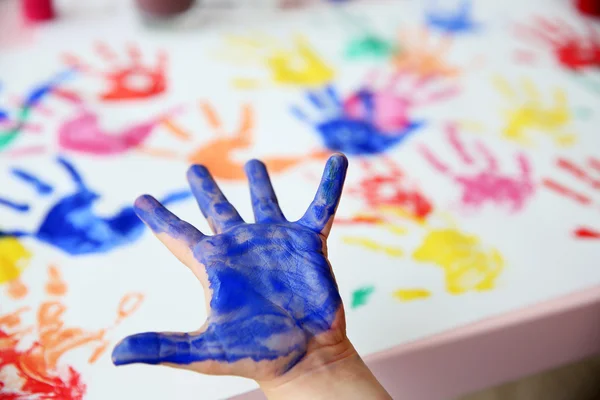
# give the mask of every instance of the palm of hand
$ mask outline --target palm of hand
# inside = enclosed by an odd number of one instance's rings
[[[280,375],[298,363],[307,354],[310,343],[326,337],[325,343],[333,336],[343,338],[345,334],[343,324],[335,324],[342,312],[341,301],[326,253],[325,243],[341,193],[347,162],[343,156],[335,155],[329,161],[316,197],[303,218],[296,222],[287,222],[279,208],[264,165],[256,161],[249,162],[246,169],[250,182],[254,213],[258,223],[246,224],[223,195],[206,169],[195,165],[189,170],[188,179],[202,211],[216,235],[205,236],[190,225],[180,220],[151,197],[143,196],[136,203],[136,212],[179,259],[192,269],[210,295],[209,317],[201,330],[193,333],[143,333],[127,338],[116,347],[112,358],[117,365],[139,362],[154,364],[167,363],[205,373],[234,374],[259,379],[273,378]]]

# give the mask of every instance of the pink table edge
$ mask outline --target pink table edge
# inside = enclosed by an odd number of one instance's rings
[[[572,362],[600,353],[600,285],[588,289],[495,317],[367,356],[365,360],[377,377],[395,399],[426,400],[445,400]],[[254,391],[233,398],[237,400],[265,399],[260,391]]]

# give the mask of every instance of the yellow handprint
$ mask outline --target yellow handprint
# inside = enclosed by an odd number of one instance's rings
[[[257,36],[252,38],[240,37],[230,37],[227,41],[230,48],[224,55],[225,58],[238,64],[250,61],[253,64],[261,64],[268,70],[270,82],[274,84],[307,87],[320,87],[331,81],[334,76],[334,72],[311,47],[304,37],[298,35],[294,38],[292,46],[286,46],[274,39],[264,36]],[[238,78],[233,81],[234,86],[241,88],[254,88],[262,84],[259,80],[251,78]]]
[[[443,269],[444,273],[446,289],[450,294],[460,294],[470,291],[481,291],[493,289],[496,281],[504,268],[504,262],[502,256],[497,249],[485,247],[478,237],[461,232],[451,223],[446,223],[447,227],[439,228],[433,227],[424,221],[414,218],[401,209],[389,207],[382,207],[376,210],[378,216],[361,219],[371,221],[396,235],[405,235],[408,231],[402,226],[404,222],[410,221],[419,227],[426,230],[426,234],[421,244],[412,254],[414,260],[421,263],[432,263]],[[400,247],[386,245],[365,237],[345,237],[344,241],[349,244],[356,245],[372,251],[382,252],[392,257],[402,257],[404,252]],[[394,293],[394,297],[402,301],[407,301],[429,297],[429,291],[425,289],[400,289]]]
[[[468,235],[453,229],[430,230],[420,247],[413,254],[413,260],[420,262],[431,262],[444,269],[446,286],[447,291],[452,294],[459,294],[473,290],[480,291],[493,289],[496,280],[504,268],[504,263],[501,254],[495,249],[485,249],[480,242],[479,238],[473,235]]]
[[[21,274],[24,268],[28,266],[31,258],[31,254],[16,238],[10,237],[2,237],[0,240],[0,285],[7,284],[7,293],[10,297],[17,298],[23,297],[26,294],[27,290],[20,280]]]
[[[570,146],[576,141],[576,135],[564,131],[572,120],[565,91],[559,88],[554,89],[552,105],[544,102],[538,89],[532,81],[528,79],[523,80],[521,85],[524,96],[520,96],[511,84],[504,78],[498,77],[493,79],[497,90],[510,102],[510,106],[504,113],[506,124],[502,134],[505,138],[526,146],[533,144],[529,134],[531,130],[539,131],[551,137],[558,146]]]

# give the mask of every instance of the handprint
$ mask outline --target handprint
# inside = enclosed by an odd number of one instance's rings
[[[495,283],[504,268],[503,258],[497,249],[485,247],[477,236],[466,234],[454,229],[438,229],[430,231],[420,246],[413,253],[413,259],[418,262],[427,263],[432,263],[444,270],[446,286],[446,290],[452,294],[461,294],[471,290],[480,291],[490,290],[495,287]]]
[[[560,19],[552,20],[542,17],[537,17],[530,26],[522,24],[516,25],[516,32],[522,37],[530,40],[534,43],[544,45],[553,52],[553,56],[560,65],[574,72],[580,72],[586,69],[597,69],[600,65],[600,35],[594,26],[590,24],[587,25],[587,34],[581,34],[579,33],[565,21]]]
[[[27,292],[26,288],[20,280],[21,273],[29,264],[31,258],[31,254],[22,244],[18,239],[10,237],[0,237],[0,285],[7,285],[6,294],[12,298],[22,298]]]
[[[215,232],[215,236],[205,236],[191,225],[179,219],[150,196],[142,196],[136,202],[136,212],[174,254],[191,269],[203,285],[207,299],[208,319],[200,330],[192,333],[142,333],[124,339],[113,351],[113,360],[117,365],[141,362],[151,364],[163,363],[204,373],[238,375],[260,380],[272,379],[283,374],[299,362],[309,352],[344,339],[345,333],[342,304],[327,256],[326,241],[340,197],[347,167],[346,157],[338,154],[329,159],[315,198],[302,218],[296,222],[287,222],[279,207],[264,164],[252,160],[246,165],[256,223],[245,223],[220,191],[207,169],[202,166],[192,166],[188,173],[188,180],[202,212]]]
[[[71,66],[84,72],[95,75],[104,81],[106,88],[99,96],[101,100],[109,102],[128,100],[140,100],[158,96],[165,92],[167,87],[166,71],[167,67],[167,56],[165,52],[158,52],[154,66],[144,64],[140,49],[132,44],[127,47],[127,52],[129,59],[123,64],[118,59],[118,54],[105,43],[98,43],[95,47],[97,53],[107,65],[105,70],[97,70],[85,64],[76,56],[69,54],[64,56],[65,62]]]
[[[132,207],[124,207],[112,216],[105,217],[98,215],[94,209],[95,204],[102,196],[89,188],[73,164],[63,157],[58,157],[57,162],[65,170],[75,187],[74,191],[61,197],[52,205],[37,229],[31,232],[19,230],[7,231],[0,230],[0,238],[7,237],[31,237],[71,255],[83,255],[108,252],[136,241],[143,234],[144,226],[136,216]],[[15,168],[11,171],[14,177],[31,187],[41,197],[47,196],[53,193],[54,188],[30,172]],[[15,202],[5,198],[0,197],[0,206],[7,207],[17,212],[28,212],[30,208],[28,204]],[[163,203],[174,203],[190,197],[189,191],[172,192],[164,198]]]
[[[340,17],[342,23],[351,31],[352,38],[345,48],[345,56],[350,59],[386,59],[398,51],[396,44],[380,35],[370,26],[371,24],[364,15],[358,16],[345,11],[341,8],[336,10],[336,16]]]
[[[554,89],[553,103],[549,104],[543,101],[541,94],[533,82],[527,79],[522,82],[522,90],[525,96],[523,98],[504,78],[497,78],[493,81],[497,89],[505,98],[510,103],[508,108],[504,111],[506,125],[503,131],[503,137],[510,140],[526,146],[533,144],[532,130],[549,136],[558,146],[570,146],[577,140],[575,135],[565,131],[573,119],[568,106],[567,96],[564,90],[558,88]]]
[[[558,158],[556,162],[558,168],[562,171],[570,175],[570,179],[575,179],[575,186],[584,184],[592,190],[600,191],[600,160],[591,156],[586,162],[587,166],[581,166],[572,161],[565,158]],[[545,178],[542,183],[548,189],[564,197],[572,200],[583,206],[598,208],[599,204],[590,196],[580,191],[551,178]],[[573,233],[577,238],[586,239],[600,239],[600,225],[596,228],[592,228],[588,226],[581,226],[575,229]]]
[[[142,150],[150,154],[184,159],[191,164],[202,163],[208,167],[216,178],[236,181],[245,179],[243,164],[235,156],[236,152],[250,149],[254,144],[253,132],[255,128],[254,110],[248,105],[242,106],[240,125],[234,133],[229,134],[224,131],[223,124],[213,107],[207,102],[200,103],[200,109],[214,137],[202,144],[194,144],[195,149],[186,155],[179,155],[160,149],[146,147]],[[321,150],[305,154],[301,154],[297,156],[268,156],[264,161],[271,171],[277,174],[282,173],[299,165],[314,160],[325,159],[329,153]],[[167,119],[162,125],[175,136],[187,141],[191,140],[192,134],[178,124],[172,119]]]
[[[261,64],[267,69],[269,76],[269,81],[274,84],[306,87],[318,87],[326,84],[334,78],[334,72],[310,46],[307,40],[301,36],[295,36],[292,46],[288,46],[268,37],[258,36],[256,38],[234,37],[229,39],[230,50],[225,53],[225,58],[237,64],[243,63],[249,60],[255,64]],[[241,88],[253,88],[261,85],[260,80],[249,78],[234,79],[234,86]]]
[[[349,194],[361,197],[364,201],[367,208],[373,210],[385,207],[396,207],[404,210],[409,214],[419,219],[426,219],[429,214],[434,210],[431,202],[419,189],[415,184],[407,183],[407,176],[391,158],[384,156],[382,160],[385,168],[385,172],[381,172],[375,168],[374,162],[364,160],[361,164],[365,173],[363,177],[357,185],[348,188],[347,192]],[[336,222],[340,222],[336,218]]]
[[[30,118],[32,113],[40,103],[62,84],[73,76],[73,71],[67,70],[55,75],[47,81],[35,85],[30,89],[26,93],[21,101],[19,101],[18,110],[12,114],[8,109],[0,107],[0,152],[8,149],[23,131],[37,131],[37,127],[35,127],[29,123]]]
[[[432,29],[440,31],[447,34],[457,34],[474,32],[479,29],[480,24],[474,20],[473,14],[473,5],[471,0],[461,0],[456,8],[452,10],[447,10],[439,8],[439,0],[432,0],[425,11],[425,17],[427,25]]]
[[[401,143],[422,126],[425,121],[412,121],[410,115],[415,107],[431,103],[454,94],[455,88],[443,89],[423,94],[432,82],[432,78],[422,78],[396,73],[387,80],[381,88],[372,83],[367,87],[360,89],[342,101],[335,87],[329,86],[321,90],[309,91],[306,95],[307,99],[320,115],[315,120],[311,120],[306,113],[297,107],[292,108],[293,114],[302,121],[315,127],[328,149],[354,155],[380,154]],[[399,83],[408,84],[403,92],[399,87]]]
[[[452,43],[452,39],[448,37],[442,37],[436,42],[432,41],[432,36],[428,30],[421,30],[416,32],[401,32],[399,36],[399,49],[392,58],[392,62],[396,69],[402,72],[407,72],[423,78],[427,78],[433,76],[439,77],[454,78],[461,74],[459,67],[450,65],[446,59],[447,54],[451,47]]]
[[[446,134],[447,140],[464,166],[475,168],[474,172],[461,174],[453,171],[444,163],[425,145],[421,145],[421,153],[431,166],[441,174],[449,177],[461,187],[462,194],[460,204],[467,209],[480,209],[487,203],[500,207],[505,205],[510,213],[522,210],[534,193],[534,185],[531,173],[531,165],[523,152],[516,155],[516,163],[519,169],[518,175],[514,176],[501,172],[496,158],[488,147],[482,141],[476,141],[474,145],[475,153],[469,151],[459,137],[459,133],[456,125],[452,123],[446,126]],[[477,167],[477,157],[484,161],[485,165]]]
[[[403,236],[407,234],[406,222],[410,222],[420,230],[425,230],[425,237],[417,248],[412,252],[412,256],[415,261],[422,263],[432,263],[443,269],[447,291],[452,294],[461,294],[472,290],[480,291],[493,289],[496,281],[504,267],[504,261],[498,250],[483,245],[477,236],[464,233],[452,224],[440,227],[422,219],[418,219],[401,209],[384,207],[370,212],[380,220],[375,225],[381,227],[395,236]],[[391,257],[404,257],[405,251],[401,246],[386,244],[368,237],[356,236],[344,236],[344,242],[370,251],[383,253]],[[427,289],[417,288],[404,288],[395,292],[393,296],[402,301],[427,298],[430,294]]]
[[[99,116],[85,105],[81,99],[74,93],[59,89],[55,91],[55,95],[63,99],[72,105],[76,111],[74,115],[65,120],[58,128],[58,146],[63,150],[79,153],[98,155],[103,156],[121,154],[140,147],[150,136],[158,125],[173,114],[174,110],[168,112],[163,115],[141,122],[135,123],[116,131],[108,131],[102,128]]]
[[[0,376],[12,370],[19,378],[16,382],[19,386],[8,386],[0,385],[4,399],[30,399],[34,398],[76,400],[83,399],[87,387],[74,367],[62,365],[61,360],[64,355],[76,349],[87,346],[95,346],[87,362],[92,363],[96,362],[106,349],[109,343],[108,336],[110,332],[138,309],[143,300],[143,295],[136,293],[125,294],[120,301],[116,319],[109,327],[93,331],[87,331],[81,328],[67,326],[62,316],[68,310],[61,300],[67,290],[67,283],[62,279],[59,268],[50,265],[45,290],[48,298],[37,307],[35,325],[29,326],[23,322],[22,315],[30,311],[30,307],[22,307],[11,313],[0,316]]]

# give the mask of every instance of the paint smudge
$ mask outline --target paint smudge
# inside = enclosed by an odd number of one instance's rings
[[[431,297],[431,292],[426,289],[416,288],[418,289],[399,289],[393,292],[392,296],[401,302],[410,302],[418,300],[422,300]]]
[[[183,158],[190,164],[202,164],[208,167],[214,176],[219,179],[235,181],[245,180],[246,176],[244,172],[243,162],[239,161],[235,153],[245,150],[250,150],[254,145],[255,113],[249,105],[244,105],[241,110],[241,118],[238,128],[232,133],[225,133],[222,122],[214,108],[208,102],[201,102],[200,110],[213,137],[199,145],[187,155],[182,155],[163,149],[144,147],[142,151],[152,155],[167,158]],[[320,150],[316,150],[306,154],[301,154],[294,156],[269,156],[265,158],[264,162],[273,174],[283,173],[305,163],[317,160],[325,160],[331,152]],[[190,141],[193,136],[191,132],[181,126],[172,119],[166,119],[162,126],[173,136],[185,141]]]
[[[73,192],[62,196],[52,205],[36,230],[31,232],[19,230],[7,231],[0,230],[0,238],[11,237],[19,238],[24,237],[31,237],[41,242],[74,256],[109,252],[115,249],[132,243],[140,238],[144,231],[144,226],[135,214],[133,207],[124,207],[111,216],[105,217],[98,215],[94,209],[94,205],[102,196],[87,186],[82,177],[73,164],[63,157],[58,157],[57,162],[64,170],[74,184],[75,188]],[[21,180],[23,184],[32,186],[40,197],[45,197],[53,191],[39,191],[39,185],[51,186],[33,173],[25,172],[39,183],[32,183],[31,179],[23,179],[18,169],[13,169],[13,175]],[[28,212],[30,207],[27,203],[21,203],[0,197],[0,205],[18,212]],[[168,194],[164,199],[163,203],[175,203],[189,198],[191,194],[187,190]]]
[[[433,211],[433,206],[431,202],[414,183],[410,182],[406,174],[400,169],[399,165],[389,157],[383,156],[381,161],[386,170],[381,171],[375,168],[374,162],[363,160],[361,164],[364,174],[361,180],[356,185],[349,188],[347,192],[350,194],[361,198],[369,209],[377,209],[383,207],[396,207],[404,210],[411,215],[419,219],[426,219],[429,214]]]
[[[149,99],[163,94],[167,88],[167,66],[168,60],[166,52],[159,51],[153,65],[145,64],[142,58],[142,53],[139,47],[134,45],[127,46],[127,60],[119,60],[119,54],[106,43],[100,42],[95,45],[95,51],[105,64],[105,69],[95,69],[85,63],[77,56],[70,54],[63,55],[64,61],[70,66],[88,74],[99,77],[104,82],[105,88],[98,96],[103,101],[110,102]]]
[[[338,7],[336,14],[341,21],[342,25],[346,27],[352,38],[345,47],[344,56],[350,60],[360,60],[364,59],[383,60],[390,58],[398,49],[396,45],[375,32],[370,23],[365,16],[360,16],[354,15]]]
[[[371,83],[342,100],[335,87],[330,85],[321,90],[307,91],[306,98],[318,116],[311,119],[308,114],[298,107],[292,107],[292,113],[300,120],[313,127],[320,135],[328,149],[354,155],[380,154],[400,144],[424,125],[425,121],[413,121],[411,115],[416,107],[426,105],[452,96],[456,93],[455,88],[445,88],[428,92],[428,84],[432,83],[431,78],[418,78],[402,73],[394,73],[380,89],[376,83]],[[405,91],[398,91],[400,82],[407,84]]]
[[[255,160],[246,165],[256,223],[246,224],[224,196],[205,167],[196,165],[188,171],[188,180],[202,212],[215,232],[215,236],[205,236],[189,224],[176,217],[150,196],[143,196],[136,201],[136,212],[154,232],[180,248],[193,253],[194,258],[187,266],[205,271],[211,290],[210,309],[204,332],[198,333],[141,333],[124,339],[113,351],[113,360],[116,365],[135,363],[159,364],[165,362],[182,365],[194,364],[194,370],[232,374],[237,360],[249,359],[256,362],[270,360],[274,363],[262,363],[270,372],[270,376],[281,375],[302,359],[312,338],[330,332],[341,307],[341,301],[330,265],[325,255],[325,242],[340,198],[347,167],[347,159],[338,153],[329,159],[315,198],[302,218],[296,222],[287,222],[279,207],[264,164]],[[241,342],[240,332],[246,332]]]
[[[584,227],[579,227],[581,228],[577,228],[574,232],[575,237],[579,239],[600,239],[600,230]]]
[[[23,290],[24,286],[20,282],[21,272],[30,264],[31,254],[16,238],[8,237],[0,237],[0,285],[7,285],[7,296],[14,298],[22,298],[27,292]]]
[[[560,171],[568,174],[571,182],[577,185],[585,185],[591,190],[600,192],[600,159],[593,157],[589,157],[586,161],[585,165],[579,165],[573,161],[563,157],[559,157],[555,162]],[[552,178],[545,177],[542,182],[543,186],[564,198],[567,198],[583,206],[590,207],[598,207],[598,202],[594,200],[592,195],[589,195],[560,182]],[[599,238],[597,229],[585,227],[580,227],[575,229],[573,233],[576,238],[583,239],[595,239]]]
[[[365,305],[366,305],[369,299],[375,290],[375,286],[365,286],[357,289],[352,293],[352,297],[351,308],[356,309]]]
[[[439,39],[435,39],[428,30],[423,29],[416,31],[401,31],[399,37],[399,50],[392,59],[392,63],[397,70],[411,73],[419,77],[425,78],[436,77],[455,78],[459,76],[461,72],[460,68],[449,64],[446,58],[452,46],[452,38],[445,36]]]
[[[465,234],[454,229],[435,229],[429,231],[422,243],[413,253],[413,259],[418,262],[427,263],[432,263],[443,269],[445,275],[446,289],[450,294],[460,294],[470,291],[484,291],[494,289],[497,279],[504,269],[504,261],[499,251],[493,248],[489,249],[485,247],[477,236]]]
[[[404,255],[404,251],[399,247],[384,245],[372,239],[364,237],[345,236],[343,239],[344,243],[355,246],[358,246],[369,250],[375,252],[381,252],[391,257],[401,257]]]
[[[42,102],[48,96],[62,84],[73,77],[74,71],[68,70],[57,74],[47,81],[34,86],[26,92],[14,116],[8,110],[0,108],[0,152],[9,148],[23,132],[36,132],[39,128],[29,122],[33,112]]]
[[[235,87],[243,89],[250,89],[271,84],[277,85],[307,87],[320,87],[330,82],[334,77],[334,71],[319,55],[310,45],[307,39],[299,35],[295,36],[291,45],[282,44],[276,39],[261,34],[254,37],[229,37],[227,43],[227,49],[218,57],[237,65],[259,65],[266,69],[269,76],[265,81],[258,78],[238,78],[233,81]]]
[[[584,34],[577,32],[575,28],[562,19],[557,18],[553,20],[543,17],[535,17],[531,25],[521,24],[517,24],[515,28],[517,34],[522,38],[528,40],[537,45],[539,44],[543,45],[552,52],[554,59],[564,68],[574,72],[580,72],[585,69],[597,69],[600,65],[600,34],[591,23],[586,24],[587,32]]]
[[[432,30],[436,30],[446,34],[461,34],[477,32],[480,28],[481,24],[475,21],[473,14],[473,4],[471,0],[460,0],[454,9],[444,9],[440,7],[440,0],[433,0],[428,2],[428,6],[425,12],[425,19],[426,23]]]
[[[475,152],[470,152],[460,138],[457,125],[449,122],[446,126],[446,138],[463,165],[470,168],[476,168],[475,172],[461,174],[454,172],[444,163],[425,145],[421,145],[420,150],[423,156],[433,168],[441,174],[450,178],[461,188],[462,194],[460,201],[461,206],[467,210],[480,209],[486,204],[491,204],[497,207],[506,207],[510,213],[514,213],[523,210],[527,202],[534,195],[534,185],[531,170],[531,165],[524,153],[518,153],[515,158],[519,170],[518,175],[514,176],[501,172],[497,159],[489,148],[482,141],[476,140],[474,146]],[[477,165],[477,157],[484,161],[483,167]]]
[[[557,146],[564,147],[573,145],[577,140],[576,135],[567,131],[573,119],[569,107],[566,93],[563,89],[555,88],[552,103],[545,102],[540,92],[534,83],[528,79],[523,80],[520,88],[524,96],[504,78],[498,77],[494,81],[495,87],[508,103],[508,107],[504,111],[505,126],[502,133],[504,138],[524,146],[530,146],[535,143],[532,137],[532,132],[544,135],[552,140]]]
[[[86,386],[79,373],[73,367],[62,364],[61,359],[68,353],[79,348],[93,346],[88,362],[92,364],[100,358],[109,344],[109,333],[137,310],[143,301],[143,295],[136,293],[128,293],[120,300],[116,319],[109,327],[93,331],[87,331],[81,328],[66,325],[63,316],[67,310],[61,299],[68,287],[63,280],[57,267],[49,267],[48,273],[47,294],[48,298],[37,307],[35,323],[30,326],[24,323],[22,316],[31,311],[29,307],[22,307],[10,313],[0,316],[0,379],[3,399],[55,398],[69,400],[82,400],[86,391]],[[18,376],[18,385],[6,385],[4,377],[10,372]],[[57,291],[56,286],[62,288]]]

